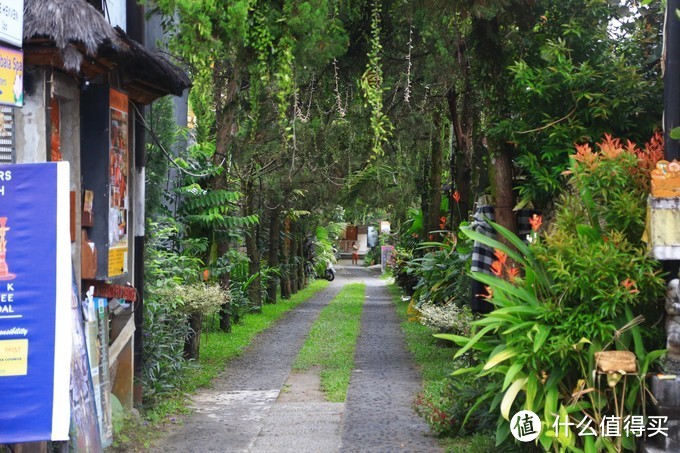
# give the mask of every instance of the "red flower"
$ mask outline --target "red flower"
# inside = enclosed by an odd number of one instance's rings
[[[492,273],[497,276],[501,278],[503,271],[502,263],[500,261],[496,261],[492,263],[491,268]]]
[[[447,220],[445,216],[441,216],[443,217],[440,217],[440,229],[444,229],[446,224],[446,220]]]
[[[456,202],[457,203],[459,203],[461,197],[459,191],[457,191],[457,190],[453,192],[452,197]]]
[[[428,237],[430,240],[434,240],[434,235],[430,234],[429,233]]]
[[[540,227],[542,223],[542,216],[534,214],[533,215],[530,219],[529,222],[533,231],[536,232]]]

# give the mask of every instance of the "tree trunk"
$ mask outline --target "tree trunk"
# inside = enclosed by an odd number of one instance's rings
[[[428,214],[430,211],[430,201],[429,196],[430,192],[429,187],[430,178],[429,177],[431,166],[430,162],[431,156],[427,154],[422,161],[422,180],[419,189],[420,189],[421,203],[423,238],[420,239],[426,239],[429,233]]]
[[[203,316],[199,314],[191,314],[188,319],[189,325],[191,330],[187,339],[185,342],[184,355],[187,359],[198,359],[200,350],[200,341],[202,321]]]
[[[220,307],[219,314],[219,326],[220,330],[227,333],[231,331],[231,301],[229,301]],[[225,271],[225,274],[220,277],[220,286],[226,291],[228,291],[230,287],[230,273]],[[221,256],[227,253],[230,249],[228,240],[224,240],[218,243],[218,255]]]
[[[489,62],[488,77],[485,83],[488,87],[490,92],[495,94],[494,98],[489,98],[488,102],[493,101],[489,114],[490,120],[496,122],[508,117],[507,105],[508,83],[507,78],[504,72],[505,51],[501,37],[503,33],[499,16],[489,20],[478,20],[473,23],[476,32],[482,41],[479,46],[486,54],[495,56]],[[489,168],[492,191],[495,198],[495,218],[497,223],[517,234],[517,222],[513,210],[515,203],[515,198],[513,190],[513,170],[512,165],[513,147],[507,142],[508,138],[496,138],[488,141],[491,163]]]
[[[292,225],[291,230],[292,235],[291,242],[291,255],[290,268],[291,290],[292,294],[297,293],[299,289],[298,272],[298,258],[297,254],[298,248],[298,244],[299,240],[297,234],[297,223]]]
[[[283,251],[282,256],[283,256],[281,284],[281,297],[284,299],[288,299],[292,296],[291,269],[291,241],[291,220],[287,215],[284,219],[284,232]]]
[[[455,139],[450,161],[450,173],[453,184],[451,195],[457,190],[459,198],[457,202],[452,198],[450,202],[452,221],[452,230],[456,230],[462,221],[466,219],[471,208],[472,166],[472,158],[474,154],[473,132],[472,109],[472,91],[470,85],[470,78],[467,64],[462,64],[460,68],[464,82],[464,92],[461,99],[454,83],[446,94],[450,120],[452,124],[453,135]],[[462,58],[461,50],[459,50],[459,62]],[[462,100],[462,106],[458,105]]]
[[[269,246],[268,257],[268,265],[271,271],[279,267],[280,217],[280,206],[270,210]],[[267,303],[276,303],[277,289],[280,280],[274,275],[272,275],[267,283]]]
[[[257,310],[261,310],[262,303],[261,286],[260,259],[257,241],[257,225],[253,225],[246,233],[245,238],[246,252],[249,259],[249,275],[253,278],[248,288],[248,293],[251,304]],[[252,181],[248,181],[243,185],[244,199],[244,216],[250,216],[254,214],[255,198]]]
[[[512,156],[512,148],[508,145],[500,145],[496,153],[492,155],[491,176],[493,192],[495,199],[495,221],[502,226],[517,234],[517,221],[513,209],[515,205],[515,199],[513,189]],[[502,237],[500,239],[505,242]]]
[[[431,234],[432,239],[436,239],[434,234],[430,231],[440,230],[440,214],[442,185],[441,181],[442,171],[442,119],[440,109],[436,109],[434,114],[433,123],[433,131],[431,139],[431,155],[430,159],[431,163],[428,186],[429,190],[428,192],[429,211],[427,214],[427,226],[428,238]]]
[[[240,88],[240,81],[237,71],[233,70],[230,77],[223,77],[224,68],[217,63],[213,68],[213,77],[214,93],[213,100],[215,108],[215,129],[216,151],[213,157],[213,162],[216,166],[227,162],[223,157],[228,155],[229,147],[234,137],[235,113],[238,106],[237,99]],[[219,315],[219,325],[221,331],[231,332],[231,304],[227,303],[220,308]],[[226,167],[225,170],[213,178],[211,186],[214,189],[228,189]],[[228,237],[216,237],[218,258],[228,252],[230,248]],[[230,273],[226,272],[220,279],[220,285],[227,291],[230,286]]]
[[[301,234],[298,244],[298,255],[299,259],[297,261],[298,285],[298,290],[302,290],[307,284],[305,270],[304,272],[306,256],[305,258],[304,247],[305,239]]]

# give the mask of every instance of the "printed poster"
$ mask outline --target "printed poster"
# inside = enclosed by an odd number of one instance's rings
[[[0,46],[0,105],[6,105],[19,107],[23,107],[23,51],[8,48]]]
[[[71,374],[72,378],[70,386],[71,418],[70,443],[69,450],[74,453],[85,453],[102,451],[102,446],[98,419],[97,414],[96,397],[99,393],[94,391],[92,375],[89,365],[89,356],[86,337],[84,329],[86,324],[83,320],[83,314],[87,315],[85,308],[86,304],[79,299],[78,286],[73,272],[71,286],[71,316],[73,328],[72,336],[73,350],[71,365]]]
[[[110,88],[110,150],[109,213],[109,239],[108,276],[113,277],[127,273],[128,231],[127,220],[129,198],[128,193],[128,176],[129,164],[128,141],[128,98],[126,94]]]
[[[69,439],[70,402],[69,393],[72,338],[71,311],[71,278],[69,164],[65,162],[32,164],[0,165],[0,389],[0,444],[50,440],[62,441]]]

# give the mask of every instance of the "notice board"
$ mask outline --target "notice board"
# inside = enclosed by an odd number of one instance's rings
[[[0,387],[0,444],[50,440],[68,440],[70,415],[69,390],[72,339],[71,308],[71,277],[69,167],[67,162],[34,164],[0,165]]]
[[[128,263],[129,165],[129,149],[128,98],[125,93],[105,85],[91,85],[81,96],[81,170],[83,181],[83,188],[93,192],[92,201],[93,223],[88,232],[89,239],[94,242],[97,253],[96,279],[101,280],[124,275],[128,272]]]

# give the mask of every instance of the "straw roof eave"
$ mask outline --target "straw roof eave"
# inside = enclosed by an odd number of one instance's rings
[[[141,93],[139,101],[145,104],[165,94],[181,95],[184,89],[191,86],[191,82],[184,71],[159,54],[151,52],[142,45],[129,38],[122,29],[112,27],[100,12],[83,0],[25,0],[24,29],[24,43],[33,43],[40,42],[43,46],[45,38],[53,43],[59,53],[59,62],[61,67],[68,72],[83,73],[84,55],[89,56],[88,60],[105,59],[107,63],[112,62],[124,75],[130,91]]]
[[[108,45],[114,48],[119,48],[122,44],[115,31],[101,13],[100,13],[91,5],[82,0],[26,0],[24,18],[24,40],[28,41],[35,37],[49,38],[62,53],[64,60],[64,69],[71,71],[78,71],[82,60],[75,52],[74,43],[82,44],[89,56],[95,56],[101,45]]]

